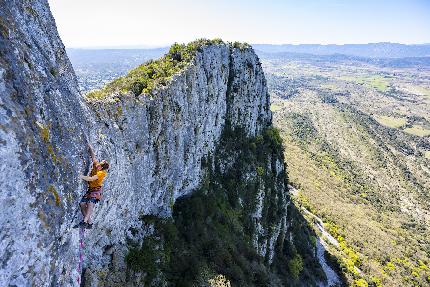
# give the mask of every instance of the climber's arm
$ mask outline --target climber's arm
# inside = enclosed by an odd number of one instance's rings
[[[98,162],[95,156],[92,146],[88,143],[88,146],[91,158],[94,164],[98,164]]]
[[[80,175],[80,178],[86,181],[91,182],[89,181],[94,181],[98,179],[98,175],[90,176]]]

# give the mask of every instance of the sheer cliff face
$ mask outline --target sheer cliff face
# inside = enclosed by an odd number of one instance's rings
[[[76,178],[89,167],[84,138],[88,136],[99,158],[106,158],[112,165],[107,178],[103,201],[96,209],[95,226],[86,239],[85,266],[93,269],[122,268],[127,238],[138,239],[144,235],[130,232],[140,226],[139,215],[151,213],[165,216],[171,214],[171,206],[179,196],[189,193],[202,182],[202,157],[214,153],[224,127],[229,124],[233,130],[240,127],[249,136],[259,135],[272,122],[265,79],[258,58],[251,49],[239,49],[223,44],[202,47],[192,62],[165,87],[160,88],[151,96],[112,95],[102,100],[85,102],[79,93],[74,73],[57,32],[47,1],[0,1],[0,192],[0,204],[2,208],[0,219],[0,283],[22,286],[34,284],[38,286],[75,284],[78,242],[78,232],[71,227],[78,201],[85,190],[85,184]],[[285,226],[285,212],[276,221],[277,227],[272,237],[259,240],[259,234],[265,234],[264,224],[260,224],[262,198],[255,213],[257,229],[255,244],[262,256],[272,249],[274,242]],[[274,160],[278,174],[284,172],[283,163]]]
[[[79,97],[76,79],[74,73],[56,29],[54,21],[46,1],[18,1],[0,0],[0,204],[1,208],[0,223],[0,281],[2,286],[25,286],[30,285],[43,286],[58,280],[62,271],[69,267],[74,257],[70,248],[71,234],[68,230],[68,223],[79,194],[82,190],[83,184],[77,181],[78,172],[83,172],[83,161],[79,158],[85,151],[84,143],[79,139],[86,124],[84,107]]]
[[[102,157],[110,160],[112,168],[106,186],[105,203],[98,208],[95,219],[98,227],[91,232],[97,236],[89,238],[87,243],[101,247],[92,251],[93,266],[89,266],[94,274],[94,266],[103,266],[104,270],[114,251],[119,266],[112,267],[118,272],[117,276],[125,280],[123,271],[125,267],[123,259],[127,251],[126,238],[139,241],[144,234],[134,234],[129,230],[142,230],[141,214],[170,215],[172,206],[177,197],[190,193],[202,182],[202,158],[214,154],[221,135],[226,125],[244,130],[247,136],[254,136],[262,133],[263,129],[271,125],[271,113],[269,109],[269,99],[264,76],[257,57],[252,50],[248,49],[242,51],[223,44],[204,47],[196,56],[194,61],[180,74],[175,76],[168,86],[157,91],[153,96],[113,95],[100,101],[88,102],[95,117],[91,141],[96,143]],[[260,224],[260,229],[255,235],[255,245],[264,257],[269,248],[273,254],[274,241],[278,234],[268,241],[258,241],[258,237],[266,232]],[[284,171],[282,162],[278,164],[279,172]],[[278,222],[276,227],[280,230],[282,223]],[[111,275],[116,274],[111,270],[105,270]],[[86,281],[97,282],[93,278]],[[256,219],[260,216],[257,210]]]
[[[241,51],[222,45],[206,46],[182,74],[176,75],[168,86],[159,90],[152,96],[111,96],[101,101],[89,103],[96,118],[92,134],[93,140],[103,152],[102,156],[108,158],[113,166],[108,183],[106,197],[113,201],[124,202],[123,207],[115,210],[107,207],[98,216],[116,218],[119,226],[133,218],[137,218],[139,213],[170,214],[171,204],[177,197],[188,193],[199,184],[201,176],[201,160],[203,156],[213,153],[227,120],[234,127],[244,127],[248,135],[255,135],[271,123],[271,113],[268,108],[269,100],[264,77],[256,56],[251,50]],[[129,216],[124,217],[124,209]]]

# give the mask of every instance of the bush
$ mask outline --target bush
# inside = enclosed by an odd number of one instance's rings
[[[273,147],[276,148],[282,148],[282,145],[283,141],[280,135],[279,129],[278,129],[274,127],[270,127],[266,129],[265,134],[266,137],[269,142],[272,143]]]
[[[368,283],[363,279],[357,279],[359,280],[355,280],[353,286],[356,287],[368,287]]]
[[[125,258],[125,260],[127,267],[135,271],[143,271],[147,273],[145,280],[146,284],[150,284],[157,274],[158,267],[156,262],[157,262],[156,244],[154,239],[151,236],[145,239],[142,248],[131,248]]]
[[[296,280],[300,277],[299,276],[303,269],[303,260],[300,254],[295,254],[295,256],[291,259],[289,260],[288,265],[289,270],[293,278]]]
[[[135,83],[131,84],[130,91],[136,96],[140,95],[142,92],[145,86],[143,85],[146,83],[142,82],[133,82]]]
[[[256,169],[256,171],[259,176],[263,176],[264,174],[264,168],[260,166],[259,165]]]

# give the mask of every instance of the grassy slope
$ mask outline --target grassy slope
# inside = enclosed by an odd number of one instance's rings
[[[299,201],[317,214],[322,217],[331,233],[345,242],[340,248],[332,247],[331,252],[338,257],[351,284],[366,286],[424,286],[430,283],[429,265],[430,261],[429,228],[430,193],[428,180],[430,163],[425,158],[426,148],[416,148],[419,138],[412,138],[399,129],[386,127],[373,120],[374,114],[384,116],[383,120],[399,118],[403,115],[387,113],[387,106],[392,110],[406,105],[402,99],[383,94],[381,87],[365,87],[343,82],[337,82],[309,80],[309,70],[298,71],[296,64],[292,69],[278,69],[278,65],[263,61],[267,71],[279,75],[287,75],[290,71],[295,77],[304,76],[298,93],[288,98],[274,98],[274,123],[281,131],[284,141],[290,182],[300,188]],[[336,97],[327,104],[325,87],[336,91],[349,90],[349,98]],[[418,107],[425,123],[428,112],[420,102],[414,102],[411,107]],[[311,71],[322,74],[326,77],[330,75],[330,71],[312,67]],[[418,119],[415,115],[407,114],[408,122]],[[354,266],[359,267],[362,273],[355,271]],[[323,90],[317,87],[325,83]],[[363,92],[368,97],[363,101]],[[331,72],[338,73],[342,68]],[[395,128],[401,124],[396,121]]]

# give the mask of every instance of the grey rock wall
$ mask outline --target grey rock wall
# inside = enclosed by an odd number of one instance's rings
[[[85,152],[82,137],[86,123],[84,103],[80,100],[76,78],[56,29],[55,23],[46,1],[28,1],[0,0],[0,204],[1,208],[0,223],[0,286],[46,286],[58,280],[60,275],[75,257],[69,243],[72,239],[67,223],[72,215],[79,194],[83,188],[83,183],[76,180],[79,172],[83,172],[85,164],[81,158]]]

